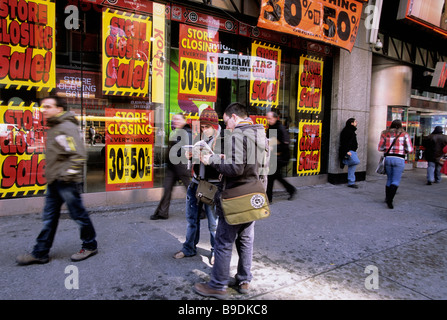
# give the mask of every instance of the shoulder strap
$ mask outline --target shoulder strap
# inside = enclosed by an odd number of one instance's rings
[[[385,154],[386,155],[387,153],[388,155],[390,151],[396,141],[400,136],[402,133],[402,132],[394,139],[389,148]]]

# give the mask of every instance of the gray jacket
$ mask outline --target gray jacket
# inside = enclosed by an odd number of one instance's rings
[[[46,143],[46,161],[45,174],[48,185],[56,180],[68,182],[82,182],[83,178],[83,167],[86,161],[87,157],[86,151],[78,127],[78,122],[73,113],[69,112],[63,112],[47,120],[48,129]]]

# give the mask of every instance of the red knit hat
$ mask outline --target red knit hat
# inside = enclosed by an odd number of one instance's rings
[[[206,124],[213,126],[213,128],[217,130],[219,126],[218,123],[219,119],[217,113],[210,107],[208,107],[202,111],[200,115],[199,120],[201,125]]]

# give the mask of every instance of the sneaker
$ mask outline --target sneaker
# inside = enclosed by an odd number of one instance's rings
[[[32,254],[29,253],[18,256],[16,259],[16,263],[19,265],[23,266],[33,264],[44,264],[49,262],[49,258],[48,257],[44,258],[37,258],[32,255]]]
[[[195,292],[199,294],[200,295],[207,297],[212,297],[214,298],[224,300],[222,299],[227,299],[227,291],[225,290],[216,290],[210,287],[209,287],[208,283],[196,283],[193,288]]]
[[[84,260],[98,253],[98,251],[97,249],[93,250],[81,249],[78,253],[74,254],[71,256],[71,260],[75,262]]]
[[[173,255],[173,258],[177,259],[181,259],[185,257],[185,254],[181,251],[179,251]]]
[[[348,187],[356,189],[358,189],[358,185],[354,184],[349,184]]]
[[[249,286],[250,284],[251,283],[247,282],[238,283],[236,279],[232,277],[233,278],[230,278],[228,286],[231,287],[235,287],[235,288],[239,293],[244,294],[248,294],[249,290]]]

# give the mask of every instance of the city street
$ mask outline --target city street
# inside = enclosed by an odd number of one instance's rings
[[[271,218],[256,223],[252,284],[248,295],[242,295],[233,289],[229,290],[229,300],[435,300],[447,299],[446,273],[447,267],[447,177],[439,184],[425,186],[425,168],[405,172],[395,200],[395,210],[389,210],[384,202],[386,176],[368,176],[366,181],[359,182],[359,189],[348,188],[344,185],[325,184],[316,186],[300,187],[294,200],[288,202],[286,193],[279,189],[274,195]],[[15,257],[30,250],[41,227],[40,212],[27,215],[0,217],[0,299],[53,300],[210,300],[194,293],[192,287],[195,282],[208,280],[211,269],[208,259],[210,248],[206,219],[202,221],[198,256],[176,260],[171,257],[180,249],[185,238],[186,228],[184,200],[173,200],[169,219],[153,221],[148,218],[155,210],[157,203],[131,206],[90,208],[91,216],[97,232],[100,253],[87,260],[76,263],[70,261],[70,256],[81,248],[76,224],[65,213],[61,219],[48,265],[16,266]],[[231,275],[235,273],[237,254],[234,250]]]

